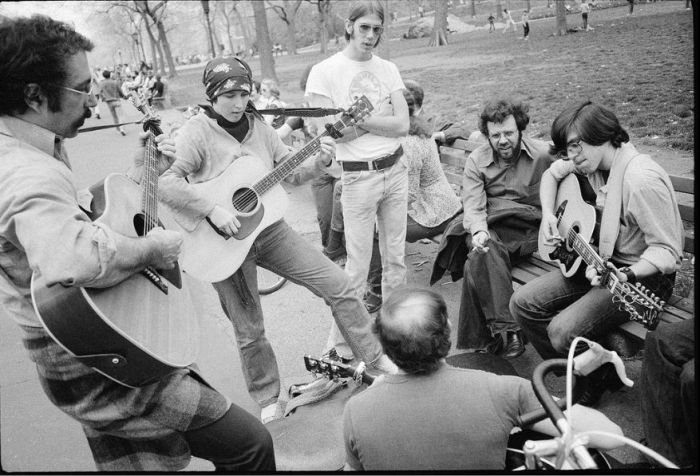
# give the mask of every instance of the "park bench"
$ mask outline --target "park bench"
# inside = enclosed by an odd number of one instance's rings
[[[441,164],[448,180],[457,194],[461,196],[462,180],[463,171],[467,156],[484,142],[471,140],[457,139],[450,146],[443,145],[439,147]],[[685,226],[684,251],[688,259],[694,259],[694,178],[671,176],[671,181],[679,199],[679,211]],[[512,268],[512,281],[518,285],[523,285],[531,280],[552,270],[559,269],[556,265],[542,259],[537,252]],[[667,303],[660,317],[661,322],[676,322],[694,317],[694,296],[687,298],[674,294]],[[644,340],[647,330],[641,323],[629,321],[620,326],[622,333],[636,343]],[[441,243],[442,235],[438,235],[430,239],[436,243]]]

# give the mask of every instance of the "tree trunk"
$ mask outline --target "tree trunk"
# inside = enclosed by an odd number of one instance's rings
[[[239,10],[234,6],[234,10],[242,35],[244,38],[246,54],[252,47],[252,36],[248,28],[248,24],[244,21],[242,16]]]
[[[166,61],[168,66],[168,77],[173,78],[177,76],[174,59],[173,58],[172,53],[167,36],[165,27],[162,21],[158,21],[157,26],[159,34],[161,41],[164,61]],[[165,71],[165,65],[163,65],[163,74]]]
[[[562,1],[555,2],[556,8],[556,35],[561,36],[566,35],[568,30],[567,26],[566,15],[566,2]]]
[[[209,0],[201,0],[205,21],[207,37],[208,38],[210,53],[212,58],[216,58],[216,51],[212,35],[212,31],[209,12]]]
[[[324,56],[327,52],[328,32],[328,26],[329,22],[328,16],[328,12],[330,8],[330,0],[318,0],[317,6],[319,15],[319,33],[320,51]]]
[[[527,0],[526,5],[527,3],[527,11],[530,12],[531,10],[531,1],[529,0]]]
[[[287,50],[289,55],[297,55],[296,36],[296,22],[295,17],[290,17],[287,26]]]
[[[501,2],[501,0],[496,0],[496,18],[499,19],[503,19],[503,10]]]
[[[384,29],[381,40],[379,44],[377,52],[380,57],[389,61],[390,57],[390,48],[389,41],[391,37],[391,32],[389,16],[390,8],[390,0],[378,0],[384,9],[385,14]]]
[[[474,18],[476,17],[476,8],[475,1],[477,0],[471,0],[471,17]]]
[[[447,16],[448,12],[447,5],[447,0],[435,0],[434,19],[434,26],[428,46],[442,46],[447,44]]]
[[[274,60],[272,52],[272,45],[270,37],[265,7],[265,3],[261,1],[253,1],[252,3],[254,14],[257,44],[260,56],[261,66],[261,78],[270,78],[277,81],[275,70]]]

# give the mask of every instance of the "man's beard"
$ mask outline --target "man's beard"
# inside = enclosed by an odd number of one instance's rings
[[[497,147],[494,146],[491,140],[489,140],[489,144],[498,160],[508,163],[512,163],[515,162],[520,153],[521,149],[522,134],[521,131],[518,131],[518,140],[516,144],[507,150],[512,151],[512,155],[508,157],[504,157],[501,150]]]

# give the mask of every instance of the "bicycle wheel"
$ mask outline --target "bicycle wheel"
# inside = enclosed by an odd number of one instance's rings
[[[270,294],[278,290],[287,282],[286,278],[280,276],[273,272],[261,267],[257,267],[258,291],[260,295],[265,295]]]

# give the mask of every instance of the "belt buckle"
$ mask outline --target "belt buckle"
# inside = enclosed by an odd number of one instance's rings
[[[376,166],[375,165],[375,161],[373,160],[368,162],[367,161],[368,170],[370,171],[377,170]]]

